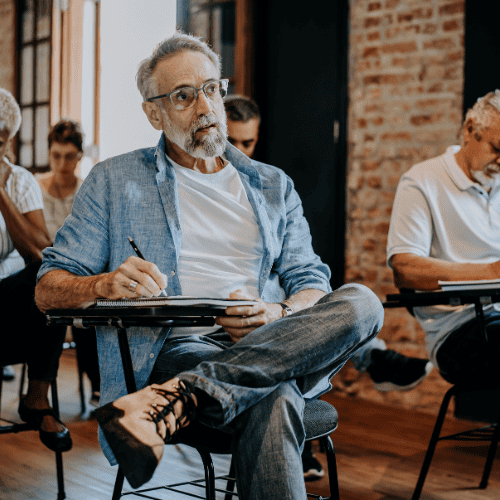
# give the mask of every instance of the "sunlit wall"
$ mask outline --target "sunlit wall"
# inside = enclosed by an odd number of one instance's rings
[[[100,122],[100,141],[99,156],[100,160],[139,148],[156,145],[160,135],[149,123],[141,107],[142,99],[136,86],[135,75],[140,61],[150,55],[156,44],[174,32],[176,20],[176,0],[101,0],[101,55]]]

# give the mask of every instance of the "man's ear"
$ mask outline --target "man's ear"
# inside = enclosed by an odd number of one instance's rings
[[[142,105],[143,110],[152,126],[157,130],[163,130],[163,116],[161,112],[160,107],[157,103],[150,102],[144,101]]]
[[[463,135],[464,145],[468,143],[473,137],[476,141],[480,141],[482,137],[481,133],[477,131],[477,128],[475,123],[473,119],[469,118],[464,124],[463,129]]]

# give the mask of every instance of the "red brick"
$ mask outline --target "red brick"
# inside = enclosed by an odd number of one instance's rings
[[[428,35],[435,34],[438,30],[438,25],[434,23],[426,23],[422,28],[422,33]]]
[[[381,22],[381,18],[379,17],[368,17],[367,19],[366,17],[364,24],[364,28],[368,28],[372,27],[379,26]]]
[[[367,184],[369,187],[373,188],[378,189],[381,187],[382,183],[381,177],[379,176],[371,176],[366,178]]]
[[[441,7],[440,6],[439,13],[441,15],[449,15],[461,13],[464,13],[465,8],[465,4],[463,0],[462,1],[454,2],[448,4]]]
[[[380,161],[364,161],[362,165],[362,170],[365,171],[369,171],[376,170],[380,167],[381,163]]]
[[[451,48],[455,46],[455,42],[450,38],[439,38],[428,42],[424,42],[424,49],[440,49]]]
[[[366,47],[363,52],[362,57],[366,58],[367,57],[374,57],[379,56],[379,47]]]
[[[380,39],[380,33],[378,32],[372,32],[367,34],[367,40],[370,41],[375,41]]]
[[[383,124],[384,122],[384,118],[380,116],[371,120],[371,123],[376,126],[379,126]]]
[[[357,120],[357,126],[360,128],[366,128],[367,126],[367,120],[363,118]]]
[[[428,19],[432,17],[433,13],[433,8],[428,8],[424,9],[420,8],[419,9],[415,9],[411,11],[400,13],[398,13],[397,19],[399,23],[406,22],[410,22],[417,19]]]
[[[410,120],[411,123],[417,126],[426,125],[427,125],[439,122],[443,118],[444,114],[445,113],[432,113],[434,114],[426,115],[422,115],[412,116]]]
[[[454,31],[462,28],[462,23],[458,21],[460,20],[454,19],[453,20],[445,21],[443,24],[443,31]]]
[[[387,0],[385,4],[385,8],[388,9],[392,9],[400,4],[402,0]]]
[[[384,141],[394,141],[409,140],[413,139],[411,133],[407,132],[387,132],[382,135],[381,139]]]
[[[369,12],[379,10],[383,7],[382,6],[381,2],[375,2],[368,4],[368,10]]]
[[[417,50],[417,46],[416,42],[412,41],[410,42],[405,42],[393,44],[387,44],[380,47],[381,52],[386,54],[397,53],[404,53],[413,52]]]

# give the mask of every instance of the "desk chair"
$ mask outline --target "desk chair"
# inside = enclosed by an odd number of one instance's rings
[[[455,384],[444,395],[431,437],[424,459],[414,492],[411,500],[419,500],[427,474],[438,442],[446,440],[455,441],[490,441],[490,444],[481,480],[479,486],[480,489],[486,489],[496,452],[500,435],[500,412],[493,424],[445,436],[440,435],[450,401],[453,396],[457,397],[460,393],[487,389],[489,387],[466,386],[462,384]],[[487,337],[484,322],[483,303],[488,302],[481,299],[483,298],[479,296],[474,299],[476,314],[479,324],[479,329],[482,333],[482,341],[487,344]],[[405,301],[404,305],[413,317],[413,305],[410,299]],[[415,294],[415,298],[420,294],[416,294],[414,290],[401,289],[400,294]],[[384,302],[384,307],[392,307],[390,300],[394,300],[397,296],[388,296],[389,302]],[[499,387],[492,385],[493,390]]]
[[[148,496],[154,490],[167,490],[182,493],[191,497],[209,500],[216,500],[216,491],[225,493],[225,500],[230,500],[238,495],[234,491],[235,481],[232,463],[228,476],[221,476],[215,477],[211,454],[231,454],[231,436],[220,431],[213,430],[207,435],[206,429],[195,423],[185,428],[180,430],[168,444],[185,444],[196,449],[200,455],[204,466],[204,479],[189,481],[122,493],[124,478],[123,472],[119,469],[115,483],[112,500],[118,500],[123,496],[129,495],[156,500],[161,500],[157,497]],[[333,445],[329,435],[337,429],[338,419],[338,414],[333,406],[323,400],[313,400],[306,403],[304,413],[304,425],[306,432],[306,440],[319,439],[326,452],[329,476],[330,496],[326,497],[308,494],[309,497],[316,498],[320,500],[340,500],[335,453]],[[125,328],[118,326],[118,334],[124,371],[128,392],[136,392],[136,387],[133,372],[131,357]],[[189,485],[202,487],[204,482],[205,496],[200,496],[178,489]],[[215,480],[223,480],[227,481],[226,489],[218,489],[215,484]]]
[[[0,434],[16,433],[26,431],[32,431],[36,430],[34,427],[27,423],[21,423],[13,422],[2,417],[0,413]],[[62,452],[54,452],[56,460],[56,468],[58,491],[57,500],[64,500],[66,497],[64,487],[64,478],[63,471]],[[55,379],[51,384],[52,407],[56,415],[59,417],[59,410],[57,384]],[[23,363],[25,361],[18,359],[12,359],[4,362],[0,362],[0,366],[2,369],[4,365],[13,365]],[[0,376],[0,411],[1,413],[1,400],[3,384],[2,378]],[[20,398],[22,393],[24,382],[24,374],[20,388]]]

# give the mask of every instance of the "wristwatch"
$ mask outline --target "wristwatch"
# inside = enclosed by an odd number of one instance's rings
[[[284,317],[292,315],[294,312],[292,308],[288,305],[282,302],[279,303],[279,304],[283,309],[282,313],[282,317]]]

